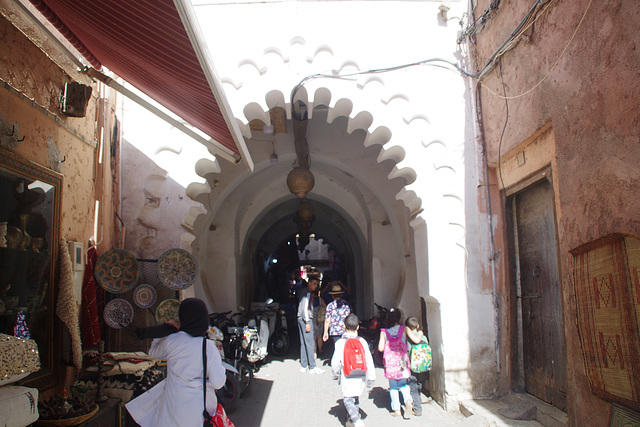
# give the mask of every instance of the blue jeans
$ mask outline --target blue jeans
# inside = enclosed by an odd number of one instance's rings
[[[306,332],[306,326],[304,320],[300,318],[297,319],[300,339],[300,361],[302,368],[307,368],[312,369],[316,368],[316,363],[314,355],[314,328],[313,321],[310,323],[311,327],[310,332]]]
[[[401,392],[405,405],[408,402],[413,402],[410,394],[410,390],[407,379],[398,379],[400,380],[388,379],[389,383],[391,403],[391,407],[392,411],[400,411],[400,403],[399,396]]]

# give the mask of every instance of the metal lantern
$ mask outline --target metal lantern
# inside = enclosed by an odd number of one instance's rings
[[[304,221],[312,221],[314,213],[313,205],[307,200],[303,199],[300,203],[298,207],[297,214],[303,222]]]
[[[307,169],[299,167],[295,167],[287,176],[287,185],[291,193],[292,193],[299,198],[303,198],[306,197],[307,193],[313,189],[315,182],[313,174]]]

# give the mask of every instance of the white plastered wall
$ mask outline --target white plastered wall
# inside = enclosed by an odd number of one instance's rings
[[[365,75],[348,80],[320,79],[307,83],[299,95],[310,107],[310,125],[324,108],[322,120],[346,136],[362,134],[360,152],[371,147],[384,146],[376,159],[380,166],[352,169],[355,163],[335,144],[312,152],[317,197],[333,201],[348,214],[361,233],[364,253],[369,255],[374,301],[388,305],[397,304],[410,314],[419,312],[418,295],[439,308],[439,329],[434,342],[448,395],[461,397],[492,388],[495,365],[495,336],[491,298],[482,282],[488,270],[488,227],[482,211],[484,193],[480,152],[475,137],[472,100],[464,79],[452,70],[421,65],[390,73]],[[289,197],[284,178],[294,160],[290,134],[276,141],[280,162],[276,168],[269,166],[270,144],[252,142],[248,122],[256,118],[269,122],[268,109],[278,106],[285,109],[290,119],[289,93],[303,77],[320,72],[337,74],[410,63],[427,58],[442,58],[456,62],[465,55],[456,44],[458,21],[443,22],[436,2],[395,2],[394,7],[383,11],[384,1],[366,3],[358,2],[290,2],[257,5],[195,6],[231,107],[247,140],[256,167],[253,175],[240,167],[209,159],[197,162],[197,175],[185,193],[203,208],[191,208],[182,221],[194,234],[193,250],[200,263],[201,277],[193,293],[207,299],[212,310],[229,310],[237,305],[238,265],[245,238],[256,218],[281,198]],[[473,384],[469,372],[476,364],[489,373],[483,385]],[[378,186],[381,170],[389,182],[400,179],[405,183],[398,191]],[[462,16],[466,5],[454,2],[448,16]],[[311,150],[315,136],[310,128]],[[176,165],[164,165],[169,173]],[[194,158],[192,164],[207,156]]]

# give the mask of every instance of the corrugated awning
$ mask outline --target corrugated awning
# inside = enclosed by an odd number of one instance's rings
[[[239,157],[240,152],[188,35],[173,0],[30,0],[70,41],[75,37],[78,50],[97,68],[101,64],[206,134]],[[71,33],[64,34],[65,26]]]

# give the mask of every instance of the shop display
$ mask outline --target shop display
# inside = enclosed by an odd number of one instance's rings
[[[163,285],[173,290],[182,290],[191,286],[196,280],[198,268],[195,258],[188,251],[181,249],[170,249],[162,254],[158,261],[157,268],[157,274],[160,281]]]
[[[9,384],[27,376],[31,373],[38,371],[41,367],[37,343],[34,340],[18,338],[11,335],[0,333],[0,385]]]
[[[180,304],[180,301],[176,299],[165,299],[160,303],[156,309],[155,316],[157,324],[165,323],[171,320],[178,320],[178,312]]]
[[[153,286],[146,284],[142,284],[135,289],[133,295],[133,299],[135,304],[139,307],[144,309],[149,308],[155,304],[157,297],[156,291]]]
[[[100,285],[107,291],[116,294],[120,294],[128,291],[134,287],[140,280],[140,270],[136,259],[130,252],[123,250],[114,248],[107,251],[98,258],[95,269],[95,277]]]
[[[127,301],[121,298],[117,298],[108,302],[104,308],[103,317],[108,326],[115,329],[121,329],[127,327],[133,321],[134,313],[133,306]]]

